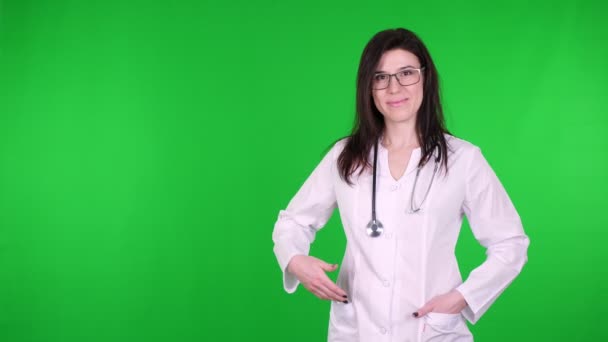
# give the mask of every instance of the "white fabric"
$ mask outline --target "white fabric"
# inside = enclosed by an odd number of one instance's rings
[[[524,233],[519,216],[499,180],[477,147],[463,140],[447,135],[449,150],[447,175],[440,168],[420,213],[409,214],[410,196],[421,152],[419,148],[413,151],[404,175],[397,181],[391,176],[388,166],[388,152],[379,144],[376,205],[377,217],[385,226],[381,237],[371,238],[366,233],[366,226],[371,218],[372,175],[371,170],[353,178],[354,186],[349,186],[339,177],[336,161],[346,142],[341,140],[326,155],[284,210],[280,211],[273,233],[274,251],[284,275],[284,288],[289,293],[293,293],[300,282],[285,269],[293,255],[307,254],[318,230],[324,226],[337,206],[347,238],[346,248],[337,283],[348,293],[350,304],[331,302],[329,341],[473,341],[464,317],[474,324],[520,272],[527,259],[528,238]],[[463,283],[454,252],[464,214],[467,218],[475,237],[487,250],[487,259],[470,274]],[[462,313],[453,315],[433,313],[417,320],[411,314],[433,297],[453,290],[458,290],[469,304]],[[414,203],[420,204],[433,174],[432,160],[420,172]]]

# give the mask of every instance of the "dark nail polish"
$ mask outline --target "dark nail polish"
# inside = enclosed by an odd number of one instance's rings
[[[418,317],[419,315],[419,313],[418,312],[414,312],[412,315],[415,317]]]
[[[346,300],[343,301],[344,304],[348,304],[349,302]]]
[[[341,297],[346,298],[347,298],[347,295],[344,295]]]

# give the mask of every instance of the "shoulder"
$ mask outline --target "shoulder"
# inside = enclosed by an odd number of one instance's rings
[[[337,160],[348,142],[348,138],[342,138],[331,145],[325,148],[322,159],[317,167],[322,168],[335,168],[337,164]]]
[[[466,140],[447,134],[445,134],[446,141],[448,148],[448,161],[449,165],[459,167],[465,168],[475,161],[483,158],[480,147]]]
[[[448,134],[444,134],[448,146],[448,150],[450,154],[469,154],[479,150],[479,147],[468,141]]]
[[[335,142],[327,154],[329,157],[330,155],[333,160],[337,160],[340,155],[349,141],[350,137],[345,137]]]

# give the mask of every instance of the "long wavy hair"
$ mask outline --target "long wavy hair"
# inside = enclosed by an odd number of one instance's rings
[[[383,133],[385,128],[384,117],[375,106],[372,95],[372,80],[379,62],[385,52],[396,49],[403,49],[417,56],[423,68],[423,99],[416,116],[416,132],[421,148],[421,159],[418,166],[424,166],[433,155],[435,149],[441,166],[447,171],[447,145],[444,133],[450,134],[445,126],[445,122],[440,99],[438,73],[429,52],[419,37],[411,31],[401,28],[382,31],[373,36],[364,49],[361,57],[357,76],[356,99],[356,114],[353,128],[338,159],[338,168],[341,178],[352,186],[351,176],[359,169],[359,176],[366,168],[370,168],[371,164],[368,159],[370,151]]]

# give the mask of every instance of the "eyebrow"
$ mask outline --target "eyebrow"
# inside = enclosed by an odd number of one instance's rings
[[[417,68],[411,65],[407,65],[407,66],[402,67],[397,70],[398,71],[400,71],[404,69],[413,68]],[[388,72],[380,70],[378,70],[374,72],[376,73],[374,74],[383,74],[388,73]]]

